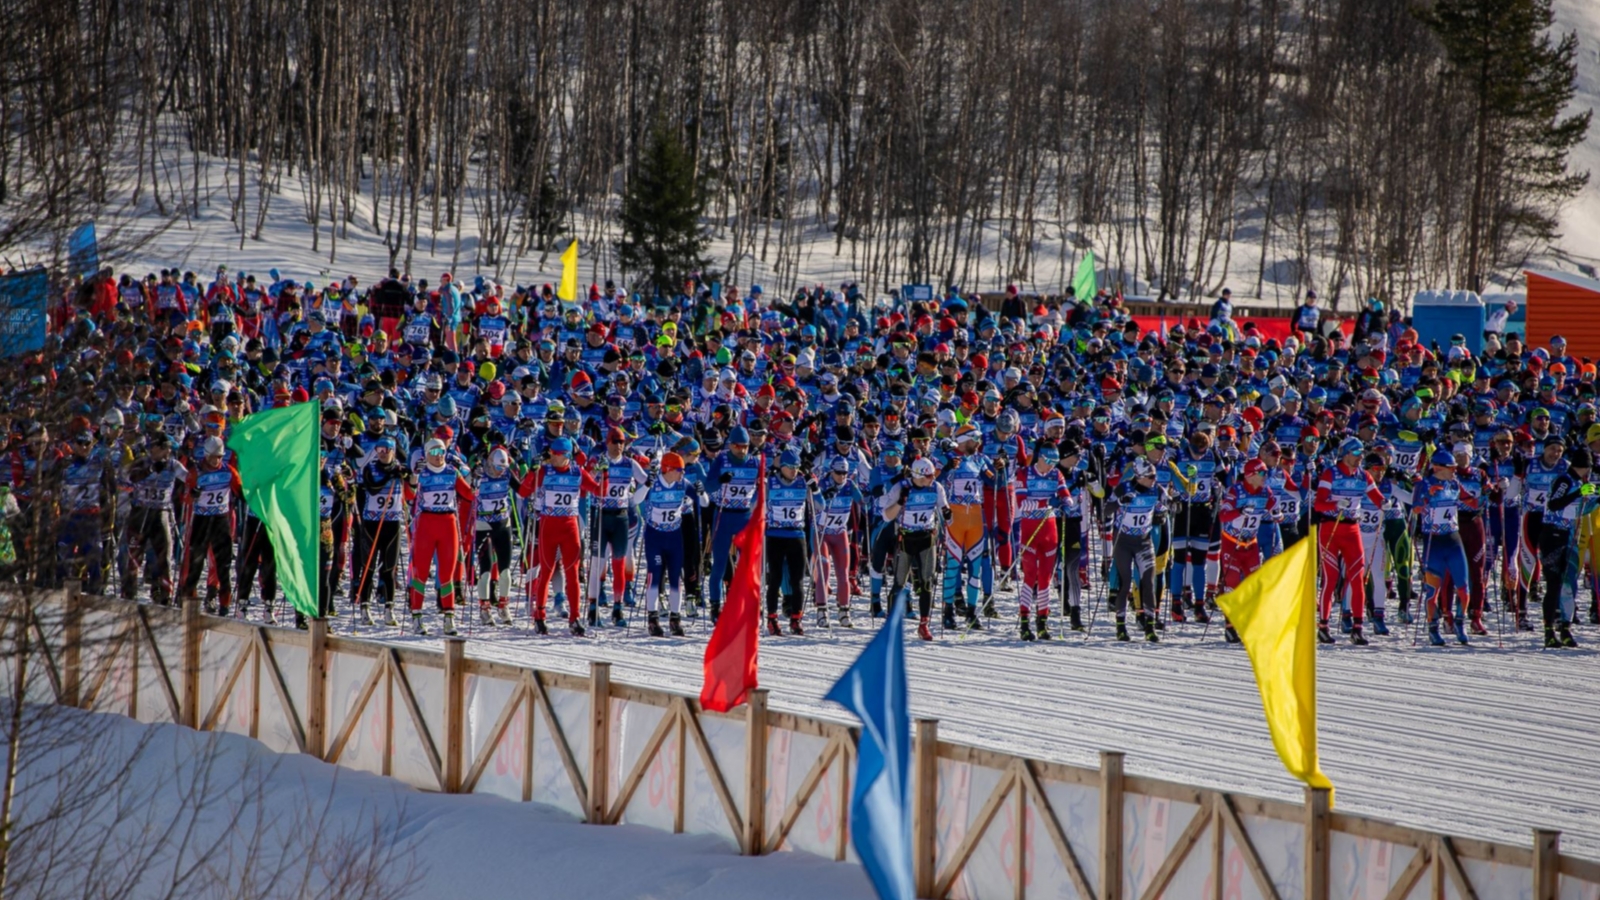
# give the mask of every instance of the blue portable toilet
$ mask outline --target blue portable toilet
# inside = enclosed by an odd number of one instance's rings
[[[1420,291],[1414,297],[1412,303],[1412,325],[1422,346],[1430,347],[1436,340],[1441,348],[1447,348],[1454,334],[1465,336],[1467,348],[1476,356],[1483,352],[1483,335],[1486,317],[1484,304],[1476,292],[1442,290],[1438,291]]]

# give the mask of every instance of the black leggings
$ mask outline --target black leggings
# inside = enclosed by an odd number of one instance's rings
[[[907,583],[907,578],[914,573],[919,615],[924,620],[930,618],[932,601],[932,586],[936,575],[934,555],[934,537],[932,532],[907,532],[900,533],[899,551],[896,557],[893,587],[889,595],[889,602],[897,602],[901,590]]]
[[[768,615],[776,615],[781,586],[782,588],[784,614],[792,617],[801,615],[803,611],[803,591],[807,557],[805,539],[801,537],[770,537],[766,538],[766,605]]]
[[[275,553],[262,521],[252,516],[246,518],[243,531],[243,545],[238,583],[241,594],[247,597],[258,570],[260,575],[261,601],[269,606],[275,600],[277,588]]]
[[[1114,540],[1112,555],[1112,564],[1118,588],[1112,598],[1112,609],[1118,621],[1124,620],[1129,591],[1132,587],[1133,570],[1138,569],[1139,602],[1138,612],[1146,612],[1148,608],[1153,609],[1156,595],[1154,569],[1155,548],[1149,535],[1136,536],[1120,534]]]
[[[192,596],[199,582],[202,567],[208,554],[212,556],[212,569],[218,584],[221,605],[230,605],[232,600],[233,535],[231,514],[218,515],[197,515],[192,517],[188,539],[188,560],[181,593],[184,597]],[[263,530],[261,541],[266,544],[267,539]]]
[[[367,605],[376,585],[379,598],[385,606],[392,606],[396,590],[395,575],[399,547],[400,521],[370,521],[363,519],[357,525],[354,552],[351,559],[353,600],[359,605]]]

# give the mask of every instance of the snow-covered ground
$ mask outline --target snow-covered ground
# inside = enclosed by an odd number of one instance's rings
[[[255,827],[268,828],[274,834],[265,847],[300,847],[299,840],[323,841],[323,851],[340,859],[335,835],[359,844],[378,821],[382,840],[398,852],[380,858],[387,877],[409,897],[490,900],[535,897],[635,900],[639,898],[870,898],[873,892],[861,868],[794,852],[756,859],[736,855],[715,837],[668,834],[636,826],[593,827],[546,807],[485,796],[450,796],[413,791],[395,780],[343,769],[300,755],[277,756],[254,740],[224,733],[202,734],[171,725],[147,726],[123,717],[47,708],[44,713],[93,729],[94,761],[108,782],[125,766],[122,782],[163,786],[140,795],[143,805],[97,804],[91,821],[60,825],[44,813],[58,792],[23,787],[15,819],[24,830],[17,853],[49,843],[62,855],[51,862],[54,880],[47,885],[12,874],[8,897],[59,897],[72,879],[99,888],[80,895],[138,898],[170,896],[350,897],[358,895],[357,886],[327,888],[350,872],[316,872],[302,891],[295,872],[263,867],[252,884],[241,883]],[[158,843],[170,851],[178,841],[158,842],[151,837],[176,823],[181,833],[192,821],[202,822],[183,857],[191,867],[201,853],[210,854],[204,867],[218,877],[171,866],[173,854],[143,854]],[[29,759],[24,775],[70,768],[82,779],[83,746],[75,744]],[[234,785],[241,802],[204,803],[177,786],[204,782]],[[315,832],[279,838],[278,831],[300,826],[307,811],[319,824]],[[46,863],[37,856],[19,861],[18,870],[31,875]],[[233,831],[206,831],[233,822]],[[240,781],[232,776],[239,772],[258,773]],[[139,882],[123,893],[124,881]]]
[[[1367,650],[1344,644],[1319,649],[1319,721],[1323,769],[1336,785],[1338,809],[1450,833],[1528,844],[1533,826],[1561,829],[1564,851],[1600,860],[1600,783],[1593,771],[1600,745],[1600,654],[1592,649],[1600,632],[1587,626],[1578,632],[1585,649],[1543,652],[1528,634],[1480,638],[1471,649],[1414,646],[1412,629],[1398,627]],[[1160,645],[1115,643],[1102,603],[1093,636],[1024,645],[1010,628],[908,646],[913,714],[940,719],[941,738],[1067,763],[1096,766],[1099,750],[1125,750],[1129,772],[1249,794],[1296,800],[1301,788],[1284,773],[1270,743],[1246,654],[1224,643],[1218,627],[1169,626]],[[699,694],[705,640],[703,619],[682,639],[649,639],[637,622],[628,632],[602,627],[585,639],[475,628],[468,645],[468,655],[581,674],[590,661],[611,661],[613,681]],[[866,627],[762,640],[760,676],[773,708],[852,721],[820,699],[870,636]],[[379,628],[366,635],[401,642],[420,641]]]

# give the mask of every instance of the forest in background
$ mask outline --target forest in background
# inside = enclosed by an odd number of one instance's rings
[[[486,268],[578,238],[603,253],[597,268],[626,277],[615,257],[622,204],[655,135],[665,134],[691,161],[701,224],[730,248],[714,265],[734,276],[753,259],[792,272],[802,242],[824,231],[866,284],[974,283],[980,270],[1023,283],[1091,247],[1115,279],[1186,299],[1232,285],[1258,295],[1266,279],[1340,299],[1407,296],[1418,287],[1489,288],[1551,243],[1559,205],[1586,182],[1566,161],[1588,128],[1588,114],[1569,116],[1576,38],[1549,34],[1549,0],[886,0],[3,0],[10,49],[0,66],[0,248],[42,241],[60,249],[70,227],[124,203],[158,223],[196,214],[203,166],[227,160],[227,192],[241,243],[258,234],[284,180],[298,180],[315,250],[333,257],[352,222],[383,236],[394,264],[404,268],[419,245],[457,237],[469,220]],[[1259,247],[1254,283],[1239,284],[1232,252]]]

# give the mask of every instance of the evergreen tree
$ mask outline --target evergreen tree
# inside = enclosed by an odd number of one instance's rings
[[[1462,283],[1482,291],[1484,277],[1519,239],[1552,240],[1556,235],[1556,211],[1560,202],[1576,194],[1587,183],[1588,173],[1567,172],[1569,150],[1584,139],[1592,113],[1562,116],[1574,92],[1576,36],[1570,33],[1555,41],[1546,34],[1553,21],[1550,0],[1439,0],[1419,14],[1442,43],[1451,71],[1471,104],[1471,190],[1461,264]]]
[[[692,160],[676,132],[659,121],[652,130],[645,152],[641,155],[621,207],[622,238],[617,243],[618,259],[624,270],[633,275],[636,286],[652,285],[670,297],[689,273],[700,271],[710,264],[705,252],[709,242],[699,223],[705,199],[695,180]]]

